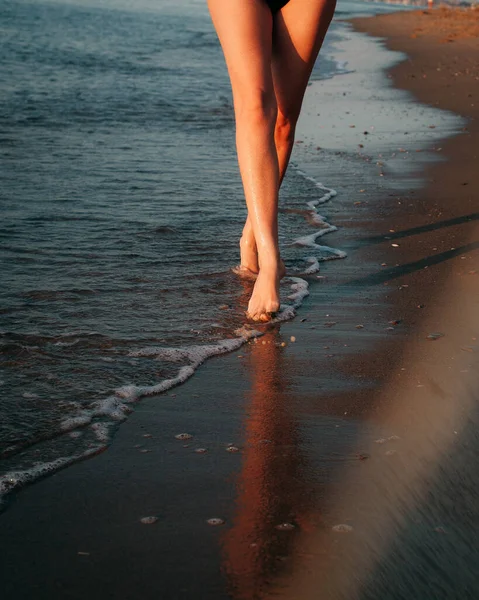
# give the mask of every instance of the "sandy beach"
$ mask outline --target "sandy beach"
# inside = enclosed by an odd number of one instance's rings
[[[479,11],[432,9],[353,19],[351,35],[368,34],[367,42],[406,55],[384,75],[395,90],[406,90],[411,112],[437,108],[437,120],[418,123],[437,137],[426,148],[398,113],[395,128],[394,146],[381,158],[375,151],[377,129],[367,130],[349,115],[335,125],[335,135],[347,137],[350,148],[324,166],[319,143],[317,169],[328,169],[328,183],[340,191],[335,201],[321,209],[335,226],[334,245],[349,252],[346,260],[323,264],[305,303],[293,321],[265,328],[264,335],[230,354],[208,360],[188,382],[159,396],[143,399],[105,452],[50,476],[10,497],[0,517],[1,597],[6,600],[69,598],[251,600],[259,598],[310,599],[465,600],[479,597],[478,505],[479,427],[479,172]],[[297,147],[321,138],[321,130],[309,132],[308,105]],[[362,92],[346,73],[343,82],[345,98]],[[321,115],[334,110],[334,100],[325,95]],[[453,137],[448,124],[458,117],[463,118]],[[363,101],[365,120],[374,121]]]

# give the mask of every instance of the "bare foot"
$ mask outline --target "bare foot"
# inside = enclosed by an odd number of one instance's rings
[[[256,280],[259,272],[259,266],[257,249],[254,237],[244,233],[240,241],[240,254],[241,260],[240,264],[232,268],[232,271],[239,276],[248,279]],[[279,271],[279,278],[282,279],[286,274],[286,268],[283,261],[280,258]]]
[[[271,266],[265,266],[261,268],[256,280],[251,298],[248,305],[247,316],[255,321],[267,322],[271,320],[279,309],[280,305],[279,298],[279,284],[281,277],[281,261]]]

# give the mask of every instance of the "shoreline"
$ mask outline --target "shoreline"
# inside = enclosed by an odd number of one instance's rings
[[[358,569],[371,569],[370,556],[390,538],[390,509],[397,498],[420,496],[416,478],[429,476],[414,466],[422,460],[435,467],[438,451],[459,443],[449,424],[463,432],[453,403],[474,389],[472,378],[465,387],[463,369],[476,376],[477,358],[471,331],[477,331],[478,263],[475,150],[478,146],[477,108],[468,106],[454,81],[454,53],[465,51],[448,44],[442,58],[448,78],[430,86],[436,66],[423,38],[406,38],[412,13],[401,13],[352,21],[359,30],[387,34],[388,46],[408,52],[409,59],[391,69],[394,84],[412,91],[418,98],[470,118],[465,133],[440,143],[447,162],[425,166],[425,187],[394,193],[394,206],[383,199],[385,187],[371,183],[371,196],[356,207],[357,183],[350,178],[335,203],[323,208],[342,229],[327,240],[339,248],[357,246],[347,261],[334,261],[334,273],[325,265],[327,287],[316,285],[297,319],[267,333],[264,339],[205,364],[192,380],[160,398],[144,399],[116,436],[110,449],[97,458],[78,464],[20,492],[0,518],[0,536],[5,542],[2,576],[7,598],[28,598],[34,588],[36,598],[95,597],[195,597],[202,588],[204,598],[237,598],[268,597],[272,587],[283,597],[309,598],[319,585],[334,597],[355,597]],[[358,537],[345,535],[339,541],[332,527],[343,524],[374,542],[368,553]],[[424,529],[427,543],[448,545],[447,537],[431,533],[431,527]],[[339,157],[326,184],[334,187],[345,163]],[[139,518],[150,515],[159,517],[154,525],[139,524]],[[207,518],[224,518],[225,526],[209,527]],[[384,507],[383,478],[393,489]],[[436,519],[444,508],[440,502],[429,510]],[[468,594],[473,581],[465,576],[461,591]],[[406,189],[408,181],[393,173],[389,176]],[[182,431],[193,435],[191,441],[174,439]],[[425,338],[435,330],[445,335],[433,341]],[[382,540],[378,538],[375,519],[384,526]],[[339,296],[327,292],[329,284],[342,292]],[[457,533],[459,526],[435,525]],[[451,371],[451,355],[461,366]],[[394,570],[395,554],[385,566]],[[426,388],[428,398],[414,396]],[[461,404],[465,412],[473,397]],[[318,567],[312,581],[310,565]],[[429,429],[437,434],[432,442]]]

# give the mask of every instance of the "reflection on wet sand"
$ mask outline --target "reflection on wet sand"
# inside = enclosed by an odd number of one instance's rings
[[[236,600],[280,598],[284,600],[418,600],[435,599],[453,600],[479,597],[479,550],[474,533],[479,529],[478,482],[479,458],[479,281],[473,268],[455,257],[440,292],[429,300],[433,308],[404,339],[402,357],[389,365],[389,376],[364,406],[346,419],[356,422],[356,435],[341,450],[342,459],[354,448],[369,459],[362,461],[340,461],[327,463],[328,477],[318,477],[317,464],[324,465],[331,450],[331,439],[322,438],[325,425],[314,439],[301,439],[305,417],[314,414],[314,422],[321,427],[322,403],[310,402],[302,387],[296,385],[290,361],[285,359],[278,332],[271,330],[252,346],[248,371],[252,378],[250,406],[245,424],[245,447],[233,527],[224,534],[222,565],[229,581],[231,597]],[[476,243],[477,237],[465,242]]]
[[[287,566],[294,538],[305,517],[308,502],[303,477],[305,464],[299,448],[299,436],[288,378],[283,365],[283,351],[279,330],[270,330],[252,346],[250,357],[250,369],[252,380],[250,402],[245,427],[245,441],[243,461],[237,485],[238,492],[236,513],[232,527],[223,537],[223,569],[228,578],[231,596],[237,600],[252,600],[260,597],[276,574]]]
[[[354,465],[339,465],[335,478],[340,484],[334,489],[329,486],[323,490],[326,501],[322,506],[323,524],[313,533],[298,532],[295,540],[294,569],[286,576],[275,581],[263,598],[298,600],[440,599],[451,600],[479,597],[479,552],[475,535],[479,526],[479,487],[477,476],[479,465],[479,312],[478,308],[479,282],[474,270],[462,269],[460,261],[456,261],[439,295],[431,300],[435,308],[419,331],[411,333],[405,345],[402,361],[391,369],[389,379],[380,391],[374,406],[365,412],[364,419],[384,434],[380,438],[362,434],[361,447],[370,457],[359,469]],[[348,523],[352,528],[335,530],[334,524]]]

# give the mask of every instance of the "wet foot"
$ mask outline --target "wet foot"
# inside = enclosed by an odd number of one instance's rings
[[[275,264],[262,267],[257,277],[251,298],[248,305],[247,317],[255,321],[266,322],[271,320],[279,309],[280,305],[279,298],[279,284],[281,277],[282,268],[285,269],[280,260]]]
[[[232,268],[232,272],[239,276],[243,278],[253,280],[257,280],[258,272],[253,271],[246,267],[240,264]],[[284,263],[281,259],[279,268],[280,272],[280,280],[286,276],[286,268]]]
[[[232,271],[239,276],[248,279],[254,280],[257,278],[259,271],[258,255],[255,240],[249,236],[244,234],[240,240],[240,251],[241,263],[238,265],[232,268]],[[286,268],[283,261],[280,258],[279,271],[279,278],[282,279],[286,274]]]

